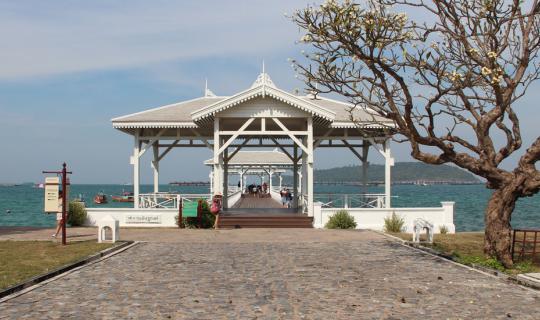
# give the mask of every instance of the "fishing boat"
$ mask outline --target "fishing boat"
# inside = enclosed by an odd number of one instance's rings
[[[95,204],[106,204],[108,202],[107,199],[106,195],[102,192],[99,192],[93,199]]]
[[[113,202],[134,202],[134,196],[132,192],[126,192],[124,191],[121,196],[111,196]]]

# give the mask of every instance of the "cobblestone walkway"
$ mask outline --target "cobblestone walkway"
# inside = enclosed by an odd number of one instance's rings
[[[284,230],[274,230],[277,239],[282,232],[289,241],[237,241],[204,242],[193,239],[192,243],[154,242],[143,243],[103,261],[83,268],[34,290],[0,304],[0,319],[77,318],[130,319],[168,318],[189,319],[468,319],[540,319],[540,298],[538,293],[452,264],[403,246],[372,232],[343,232],[341,239],[335,232]],[[313,236],[302,236],[315,234],[319,240],[314,241]],[[290,233],[298,235],[289,238]]]

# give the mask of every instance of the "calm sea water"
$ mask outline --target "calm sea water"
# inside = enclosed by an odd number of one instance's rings
[[[475,231],[483,229],[483,221],[484,209],[491,192],[482,185],[434,185],[428,186],[398,185],[391,188],[393,193],[392,206],[397,207],[427,207],[440,206],[440,201],[456,201],[454,221],[458,231]],[[55,225],[55,216],[42,213],[44,189],[33,188],[30,184],[10,187],[0,187],[0,226],[28,226],[51,227]],[[512,226],[519,227],[540,228],[540,195],[528,198],[520,199],[513,215]],[[131,186],[113,185],[71,185],[70,198],[77,197],[80,193],[86,199],[87,206],[92,207],[98,206],[92,202],[93,196],[101,191],[108,195],[120,195],[124,189],[131,192]],[[353,186],[331,186],[315,185],[315,193],[346,193],[351,194],[358,193],[361,188]],[[208,187],[180,187],[164,185],[159,190],[184,193],[208,193]],[[129,207],[133,204],[125,203],[110,202],[104,206],[115,207]],[[384,193],[383,187],[370,187],[369,193]],[[141,192],[151,192],[153,187],[149,185],[141,185]],[[8,209],[12,213],[7,213]]]

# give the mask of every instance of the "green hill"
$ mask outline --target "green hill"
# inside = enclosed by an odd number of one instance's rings
[[[462,183],[470,183],[481,182],[474,175],[457,167],[446,165],[432,165],[419,162],[397,162],[392,168],[392,182],[423,181],[427,182],[440,181]],[[361,166],[354,166],[350,166],[315,170],[314,175],[315,182],[360,182],[362,170]],[[368,168],[368,179],[370,182],[377,181],[384,181],[384,165],[374,164],[370,164]],[[288,176],[283,179],[289,182],[292,177]]]

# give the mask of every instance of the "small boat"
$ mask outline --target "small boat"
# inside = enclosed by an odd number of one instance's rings
[[[108,202],[107,199],[106,195],[102,192],[99,192],[93,199],[95,204],[106,204]]]
[[[134,194],[131,192],[123,192],[121,196],[111,196],[113,202],[134,202]]]

